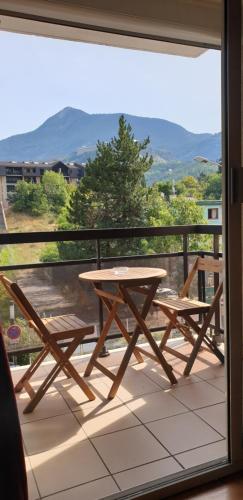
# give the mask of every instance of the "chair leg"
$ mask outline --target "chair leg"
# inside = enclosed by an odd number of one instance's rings
[[[172,330],[175,325],[176,317],[177,317],[177,313],[174,313],[173,315],[173,319],[170,320],[167,326],[161,341],[159,347],[162,352],[163,350],[163,349],[167,342]]]
[[[33,375],[37,370],[50,351],[50,349],[46,346],[45,346],[30,366],[22,377],[15,386],[13,390],[17,393],[21,391],[24,387],[25,383],[28,382]]]
[[[63,354],[60,359],[53,368],[41,385],[37,391],[34,396],[25,408],[23,413],[31,413],[46,393],[48,389],[60,372],[65,367],[71,376],[81,388],[88,398],[90,400],[94,400],[95,396],[91,390],[82,378],[78,373],[69,360],[70,357],[78,346],[80,342],[80,338],[73,340],[67,349]],[[57,353],[55,353],[57,358]]]
[[[58,374],[61,370],[60,362],[55,365],[51,371],[45,379],[29,403],[28,403],[23,412],[25,414],[32,412],[37,405],[43,397],[52,383],[55,379]]]
[[[212,352],[217,356],[221,363],[225,362],[224,361],[224,356],[218,348],[213,343],[207,336],[208,321],[205,322],[201,329],[199,327],[190,316],[187,320],[189,324],[194,330],[197,335],[198,335],[193,348],[191,352],[190,356],[184,371],[184,375],[187,376],[189,375],[198,353],[201,347],[202,342],[205,342]]]

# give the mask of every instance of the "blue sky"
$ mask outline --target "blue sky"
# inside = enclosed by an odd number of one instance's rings
[[[67,106],[73,106],[90,113],[101,113],[123,112],[144,116],[163,118],[177,123],[194,132],[218,132],[221,127],[220,64],[220,51],[209,51],[195,59],[123,49],[16,34],[0,32],[0,51],[1,55],[0,76],[0,107],[1,111],[0,130],[0,139],[36,128],[48,117]]]

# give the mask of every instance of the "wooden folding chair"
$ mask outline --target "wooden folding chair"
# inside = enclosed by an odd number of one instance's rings
[[[15,387],[15,392],[19,392],[24,388],[29,395],[31,400],[25,408],[24,413],[32,412],[44,395],[59,373],[63,371],[68,378],[73,378],[86,395],[89,400],[94,400],[95,396],[84,380],[80,376],[70,361],[70,358],[84,337],[94,332],[94,326],[86,324],[74,315],[66,315],[42,319],[38,314],[30,303],[17,283],[12,282],[3,275],[0,275],[0,280],[4,286],[7,292],[16,304],[26,320],[28,321],[30,327],[34,329],[40,338],[43,344],[42,349]],[[34,390],[29,381],[48,354],[52,355],[56,362],[54,366],[37,391]],[[62,345],[63,343],[69,343],[65,351]]]
[[[223,283],[220,283],[216,291],[211,304],[206,303],[188,298],[190,286],[196,273],[199,271],[217,273],[222,272],[223,262],[212,258],[204,258],[198,257],[195,262],[181,291],[177,297],[154,300],[153,304],[159,307],[169,320],[168,324],[160,344],[161,352],[166,351],[186,362],[186,366],[184,371],[184,375],[188,376],[191,370],[203,342],[207,349],[214,353],[223,364],[224,356],[215,343],[208,335],[208,331],[212,318],[216,311],[223,291]],[[179,351],[167,345],[171,333],[174,328],[180,331],[185,339],[193,346],[189,357]],[[201,323],[195,322],[194,315],[202,317]]]

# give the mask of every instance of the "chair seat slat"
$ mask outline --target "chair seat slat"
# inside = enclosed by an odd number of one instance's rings
[[[181,298],[183,299],[178,298],[172,299],[174,298],[167,298],[169,299],[158,300],[154,300],[154,304],[160,306],[164,306],[172,310],[180,312],[187,311],[188,313],[191,311],[195,311],[195,315],[197,312],[205,312],[210,309],[210,305],[206,303],[195,300],[191,300],[186,298]]]
[[[87,325],[75,315],[66,315],[62,316],[59,316],[50,318],[46,318],[42,320],[43,322],[47,327],[50,332],[51,333],[55,333],[60,331],[64,332],[67,331],[67,332],[83,328],[85,328]]]

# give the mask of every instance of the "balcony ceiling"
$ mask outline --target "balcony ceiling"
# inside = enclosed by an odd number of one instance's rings
[[[64,0],[26,0],[21,2],[14,0],[0,0],[0,11],[7,14],[16,13],[29,16],[64,22],[79,23],[85,26],[98,28],[92,30],[62,27],[44,22],[34,22],[24,19],[20,19],[1,16],[0,28],[4,30],[62,38],[92,43],[96,43],[140,50],[144,50],[193,57],[201,55],[207,47],[219,48],[221,43],[221,4],[220,0],[195,1],[191,0],[170,0],[143,2],[139,0],[130,1],[126,0],[122,2],[107,0],[72,0],[68,2]],[[125,33],[126,36],[110,33],[105,33],[98,30],[108,30]],[[162,38],[166,41],[143,39],[142,35],[149,37]],[[167,40],[176,42],[171,44]],[[194,43],[194,47],[187,45]]]

